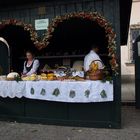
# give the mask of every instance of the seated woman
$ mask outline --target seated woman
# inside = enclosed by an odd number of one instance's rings
[[[26,57],[27,59],[24,63],[24,67],[22,76],[24,77],[25,76],[29,76],[33,74],[37,74],[38,68],[39,70],[39,64],[40,66],[39,60],[35,59],[35,57],[32,51],[27,51],[26,53]]]

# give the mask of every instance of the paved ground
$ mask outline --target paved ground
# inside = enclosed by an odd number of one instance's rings
[[[134,106],[127,106],[123,107],[122,108],[122,129],[103,129],[87,128],[71,127],[53,126],[49,125],[31,124],[16,123],[6,122],[0,122],[0,140],[140,140],[140,110],[136,110]],[[134,102],[135,98],[135,94],[134,77],[123,77],[122,92],[122,101],[125,102]]]
[[[126,75],[124,76],[123,74],[122,79],[122,95],[121,93],[122,97],[122,101],[125,102],[134,102],[135,100],[135,76],[133,75]]]
[[[123,107],[122,110],[122,129],[116,129],[118,130],[112,129],[105,129],[85,128],[70,127],[54,126],[48,125],[30,124],[13,123],[7,122],[0,122],[0,140],[140,140],[140,110],[137,110],[133,107]]]

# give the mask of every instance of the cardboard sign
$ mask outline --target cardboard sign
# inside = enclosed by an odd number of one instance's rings
[[[37,19],[39,20],[35,20],[35,29],[38,30],[47,30],[48,28],[49,23],[49,19]]]

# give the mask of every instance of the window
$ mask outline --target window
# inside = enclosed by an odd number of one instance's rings
[[[131,63],[134,63],[134,57],[135,59],[134,54],[134,49],[135,51],[134,47],[134,44],[137,38],[140,34],[140,24],[139,26],[137,25],[132,25],[130,28],[130,59]]]

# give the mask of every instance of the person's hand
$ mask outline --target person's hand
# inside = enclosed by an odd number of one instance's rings
[[[26,74],[22,74],[21,77],[26,77],[27,75]]]

